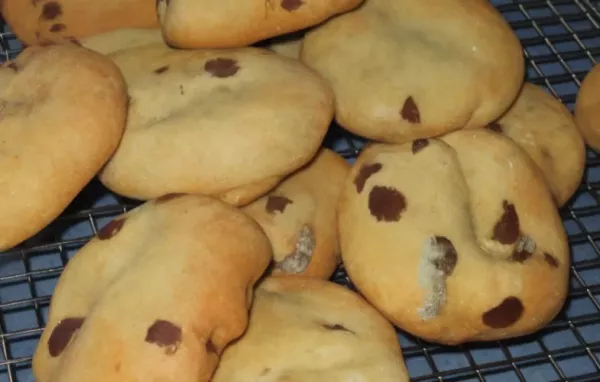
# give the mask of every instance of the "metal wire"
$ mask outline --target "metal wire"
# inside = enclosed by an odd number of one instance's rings
[[[534,335],[510,341],[499,341],[489,344],[473,344],[450,348],[427,343],[401,332],[399,338],[412,381],[483,381],[562,381],[577,382],[600,381],[600,221],[600,157],[591,151],[588,155],[586,177],[573,200],[561,211],[573,254],[571,287],[566,307],[550,325]],[[31,382],[31,358],[45,322],[51,294],[58,277],[71,256],[76,253],[104,223],[138,204],[109,194],[96,180],[88,186],[63,215],[42,232],[19,247],[0,256],[0,381]],[[585,0],[505,1],[494,2],[521,39],[528,65],[528,81],[544,86],[572,110],[579,85],[590,66],[600,55],[600,28],[600,13],[593,7],[600,3]],[[324,143],[351,161],[358,155],[365,141],[333,126]],[[2,22],[0,32],[0,61],[14,58],[22,47]],[[333,281],[353,288],[342,266],[333,277]]]

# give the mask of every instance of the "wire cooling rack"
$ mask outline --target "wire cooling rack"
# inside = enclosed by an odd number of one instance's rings
[[[399,338],[412,381],[485,381],[490,382],[541,381],[599,382],[600,376],[600,157],[589,151],[585,179],[573,200],[563,209],[562,214],[572,250],[573,261],[570,295],[564,310],[548,327],[534,335],[516,340],[448,348],[426,343],[400,332]],[[96,181],[92,181],[61,217],[45,230],[16,249],[0,255],[0,382],[32,382],[31,358],[46,321],[50,297],[62,270],[69,259],[108,221],[137,204],[110,194]],[[492,1],[510,23],[521,40],[528,63],[528,80],[543,86],[553,94],[561,98],[567,107],[572,110],[580,82],[600,54],[600,14],[596,8],[600,3],[580,0],[516,1]],[[352,162],[365,142],[333,126],[326,139],[326,144]],[[0,37],[0,60],[16,57],[22,47],[2,23]],[[334,277],[334,281],[350,286],[344,271],[340,268]]]

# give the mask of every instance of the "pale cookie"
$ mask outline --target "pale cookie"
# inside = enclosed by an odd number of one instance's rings
[[[128,122],[120,147],[99,176],[102,183],[117,194],[136,199],[146,200],[170,193],[196,193],[219,196],[231,204],[242,205],[253,201],[271,189],[284,177],[310,161],[319,149],[333,116],[333,95],[324,80],[299,62],[264,49],[246,48],[231,50],[178,50],[169,48],[163,42],[118,51],[110,56],[121,69],[129,85],[130,103]]]
[[[41,337],[33,359],[33,371],[37,382],[93,382],[116,381],[206,382],[210,380],[223,349],[246,330],[254,286],[270,262],[271,255],[269,242],[258,225],[239,210],[208,196],[169,196],[146,203],[106,224],[92,240],[83,247],[68,264],[60,278],[51,301],[48,323]]]
[[[78,194],[93,178],[114,152],[123,133],[127,111],[127,90],[120,72],[113,62],[94,52],[75,46],[29,47],[14,60],[3,64],[0,70],[0,109],[2,116],[0,123],[0,195],[2,218],[0,222],[0,252],[9,249],[38,233],[63,212]]]
[[[301,275],[329,279],[339,264],[336,212],[337,202],[344,182],[351,166],[339,155],[327,149],[323,148],[310,163],[284,180],[273,191],[242,209],[259,223],[269,238],[273,248],[274,261],[272,271],[272,275]]]
[[[591,147],[595,151],[600,153],[600,65],[595,65],[586,75],[582,83],[577,96],[574,111],[574,115],[576,123],[587,145]]]
[[[254,382],[263,381],[318,382],[322,381],[333,382],[368,381],[373,382],[409,382],[408,375],[394,328],[378,312],[355,293],[336,284],[322,280],[307,278],[267,278],[256,291],[248,329],[241,339],[225,350],[212,382]]]
[[[88,0],[2,0],[0,4],[3,18],[20,41],[27,45],[45,44],[67,40],[75,40],[123,28],[159,28],[158,20],[155,7],[155,0],[104,0],[100,1]]]
[[[524,78],[524,60],[519,40],[497,10],[487,0],[424,0],[418,1],[368,0],[359,9],[329,20],[321,26],[308,31],[302,45],[301,60],[331,82],[336,98],[336,119],[341,126],[353,133],[374,140],[396,143],[437,136],[459,129],[485,126],[502,115],[517,96]]]
[[[340,199],[338,222],[343,262],[350,278],[366,298],[397,326],[417,336],[433,342],[452,345],[473,341],[484,341],[516,337],[537,331],[551,321],[562,307],[567,295],[570,263],[568,242],[555,203],[540,171],[532,160],[510,139],[484,129],[456,131],[440,139],[420,140],[400,145],[376,144],[364,149],[351,171]]]
[[[520,146],[536,163],[542,171],[551,190],[558,206],[563,206],[577,190],[584,174],[586,157],[584,141],[569,110],[558,99],[544,91],[541,87],[530,83],[525,83],[520,95],[508,111],[498,120],[488,126],[491,130],[501,133],[510,138]]]
[[[158,43],[164,43],[160,29],[145,28],[147,29],[136,28],[138,29],[128,28],[103,33],[79,40],[74,42],[84,47],[105,55],[110,55],[121,51]]]
[[[157,0],[157,7],[160,21],[165,39],[171,46],[182,48],[238,48],[248,46],[269,38],[301,30],[318,24],[332,17],[355,8],[364,0],[280,0],[234,1],[225,2],[217,0]]]

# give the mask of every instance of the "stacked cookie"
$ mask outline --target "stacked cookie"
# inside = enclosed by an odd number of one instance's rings
[[[142,205],[107,224],[67,265],[52,299],[49,320],[33,359],[37,381],[278,381],[409,381],[393,326],[424,339],[448,345],[517,337],[537,331],[558,315],[567,295],[570,255],[558,210],[569,201],[582,180],[585,159],[584,140],[572,115],[559,101],[535,85],[524,82],[524,60],[518,39],[502,17],[486,0],[346,0],[324,1],[276,0],[234,5],[191,0],[106,2],[86,8],[84,0],[4,1],[1,8],[10,26],[30,48],[0,69],[3,98],[0,151],[6,166],[0,168],[1,198],[9,218],[0,251],[16,246],[54,220],[94,175],[113,193],[140,201]],[[323,144],[331,122],[371,142],[351,165]],[[341,262],[359,293],[344,289],[328,281]],[[594,119],[581,113],[580,128]]]

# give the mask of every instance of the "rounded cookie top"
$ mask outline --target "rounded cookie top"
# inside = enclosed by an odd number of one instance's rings
[[[240,48],[273,37],[282,35],[316,25],[334,16],[357,7],[363,0],[274,0],[222,2],[213,0],[157,0],[157,6],[159,18],[166,41],[172,46],[182,48]]]
[[[563,206],[575,192],[579,186],[585,169],[585,145],[582,137],[569,110],[558,99],[544,91],[541,87],[530,83],[525,83],[520,95],[508,111],[498,120],[489,125],[488,128],[509,137],[523,149],[536,163],[543,173],[558,205]]]
[[[358,135],[383,142],[402,143],[421,138],[433,137],[462,128],[481,127],[500,117],[517,96],[524,77],[524,58],[518,38],[496,9],[485,0],[430,0],[416,1],[370,0],[356,10],[332,19],[322,25],[307,32],[302,45],[301,60],[324,76],[332,85],[336,98],[336,118],[340,125]]]
[[[566,299],[570,263],[568,242],[555,203],[542,175],[533,161],[510,139],[484,129],[456,131],[439,139],[420,140],[400,145],[377,144],[370,146],[361,153],[348,178],[340,200],[338,220],[342,258],[350,278],[363,295],[400,328],[433,342],[448,344],[516,337],[538,330],[555,317]]]
[[[8,249],[35,235],[61,214],[83,188],[96,174],[114,152],[125,128],[127,92],[124,80],[115,64],[99,54],[76,46],[67,45],[31,47],[24,50],[15,60],[4,63],[0,69],[0,107],[2,114],[0,125],[0,197],[2,208],[0,251]]]
[[[226,349],[212,382],[230,382],[264,380],[275,381],[292,380],[298,382],[327,381],[359,381],[408,382],[408,375],[394,328],[371,306],[353,292],[336,284],[322,280],[307,278],[266,278],[256,290],[248,329],[241,339]]]
[[[326,83],[317,75],[299,62],[264,49],[246,48],[227,50],[175,50],[161,43],[122,50],[110,56],[122,71],[129,87],[130,102],[127,126],[119,148],[100,175],[101,182],[116,193],[136,199],[147,199],[170,193],[199,193],[213,195],[232,193],[230,199],[237,199],[236,205],[254,200],[272,188],[278,180],[309,162],[318,150],[333,116],[333,95]],[[255,191],[253,196],[239,189],[245,185]]]
[[[34,355],[33,370],[38,382],[113,381],[145,381],[186,382],[209,381],[223,349],[246,329],[254,285],[266,268],[271,258],[270,246],[260,227],[239,210],[210,197],[169,195],[146,203],[106,224],[70,261],[60,278],[51,301],[49,319]]]
[[[297,275],[310,276],[327,279],[332,275],[339,263],[336,212],[337,202],[344,182],[351,166],[335,152],[322,148],[313,160],[300,170],[292,174],[266,195],[243,208],[243,210],[259,223],[269,238],[273,247],[274,259],[272,274],[286,276]]]
[[[577,95],[574,112],[575,121],[586,143],[597,152],[600,152],[600,63],[593,66],[584,79]]]

